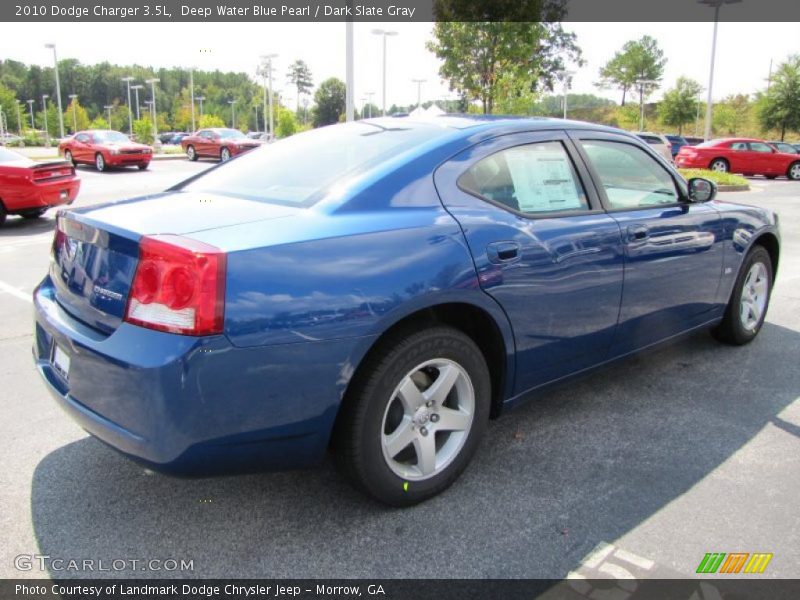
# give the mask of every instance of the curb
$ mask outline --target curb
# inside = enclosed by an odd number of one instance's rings
[[[719,192],[737,192],[748,191],[750,190],[750,186],[746,184],[742,185],[718,185],[717,188]]]

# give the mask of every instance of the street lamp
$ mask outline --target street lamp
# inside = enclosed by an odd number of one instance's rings
[[[108,126],[110,130],[111,128],[111,111],[113,107],[113,105],[104,105],[104,109],[108,110],[107,111],[108,117]]]
[[[22,135],[22,128],[21,113],[20,109],[21,101],[17,100],[16,103],[17,118],[18,128],[18,133],[21,137]]]
[[[44,46],[53,50],[55,73],[55,77],[59,118],[60,138],[65,137],[64,133],[64,129],[60,88],[57,54],[55,44],[49,43]]]
[[[269,90],[268,97],[268,104],[266,96],[265,98],[265,110],[267,110],[267,103],[268,105],[269,125],[269,132],[268,141],[272,141],[274,137],[273,103],[272,80],[272,60],[278,57],[278,53],[274,53],[266,55],[261,55],[261,60],[263,61],[267,71],[267,79]]]
[[[157,112],[156,97],[155,84],[161,81],[157,78],[152,78],[145,81],[151,86],[152,112],[153,122],[153,128],[154,148],[159,151],[161,145],[157,135],[158,135],[157,122]]]
[[[190,77],[190,87],[191,109],[191,129],[193,133],[196,131],[195,126],[195,108],[194,101],[195,103],[194,90],[193,74],[194,68],[190,67],[189,71]]]
[[[73,118],[73,133],[77,133],[77,126],[76,107],[78,95],[76,94],[70,94],[69,97],[71,101],[72,106]]]
[[[393,36],[397,35],[397,31],[393,31],[378,29],[374,29],[370,32],[373,34],[382,36],[383,59],[382,80],[382,113],[384,117],[386,114],[386,66],[387,62],[386,49],[386,38],[389,36]]]
[[[45,146],[48,147],[50,146],[50,140],[49,131],[47,123],[47,106],[46,99],[50,96],[47,94],[42,94],[43,111],[43,115],[45,134]]]
[[[640,86],[640,121],[639,130],[643,132],[644,126],[644,94],[645,86],[650,85],[654,85],[659,84],[657,80],[642,79],[638,79],[634,82]]]
[[[231,128],[234,129],[236,128],[235,123],[235,107],[236,101],[235,99],[233,100],[229,100],[227,103],[231,105],[232,115],[232,121]]]
[[[139,100],[139,90],[144,88],[144,86],[140,84],[135,85],[130,87],[135,93],[135,99],[136,111],[137,121],[140,120],[140,113],[139,109],[140,105]]]
[[[369,103],[367,108],[368,110],[368,118],[372,118],[372,114],[371,110],[373,102],[372,101],[372,97],[374,96],[375,92],[366,92],[366,94]]]
[[[711,136],[712,114],[713,110],[712,99],[712,94],[716,47],[717,33],[720,9],[723,4],[732,4],[741,2],[743,0],[698,0],[699,3],[714,8],[714,26],[713,30],[710,69],[708,88],[705,125],[704,134],[704,140],[708,141]]]
[[[203,96],[198,96],[194,99],[198,101],[200,106],[199,105],[200,116],[202,119],[203,113],[203,100],[206,98]]]
[[[428,80],[424,79],[412,79],[412,83],[413,82],[417,84],[417,97],[418,95],[417,102],[417,107],[419,108],[421,104],[421,89],[422,83],[424,83]]]
[[[129,116],[129,135],[133,135],[132,126],[132,116],[133,114],[131,104],[131,93],[130,95],[131,87],[130,82],[134,80],[134,78],[130,76],[121,78],[123,82],[126,82],[127,86],[127,100]]]
[[[35,103],[35,100],[31,99],[30,98],[27,102],[29,106],[30,113],[31,119],[31,129],[35,131],[34,116],[34,109],[33,107]]]
[[[575,72],[576,71],[564,70],[557,72],[563,84],[563,119],[567,119],[568,105],[568,91],[571,84],[571,79]]]

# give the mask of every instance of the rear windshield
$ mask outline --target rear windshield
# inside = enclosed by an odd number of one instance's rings
[[[718,139],[713,139],[708,141],[697,144],[696,148],[697,147],[699,148],[712,147],[717,146],[722,141]]]
[[[431,127],[405,127],[400,123],[389,128],[373,123],[357,122],[326,127],[302,133],[256,149],[204,174],[179,189],[194,192],[205,192],[289,205],[308,206],[319,200],[331,185],[357,171],[366,169],[433,138],[448,133],[447,128]]]
[[[19,154],[8,150],[0,146],[0,163],[5,162],[20,161],[23,157]]]

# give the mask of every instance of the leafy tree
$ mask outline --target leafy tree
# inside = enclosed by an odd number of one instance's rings
[[[4,123],[7,123],[10,130],[20,130],[20,125],[17,121],[17,98],[15,92],[4,85],[0,82],[0,105],[4,118]],[[23,115],[24,111],[20,107],[20,118],[24,119]]]
[[[288,137],[296,133],[298,128],[298,124],[294,112],[284,107],[279,107],[278,110],[276,128],[276,135],[280,138]]]
[[[319,127],[339,122],[341,116],[345,110],[345,96],[346,90],[344,82],[334,77],[332,77],[322,82],[314,95],[316,106],[314,113],[314,126]]]
[[[100,130],[106,130],[110,128],[108,121],[105,118],[98,116],[89,123],[88,129],[95,130],[95,129]]]
[[[46,115],[46,120],[45,117],[45,111],[40,111],[36,116],[36,120],[37,128],[43,131],[45,130],[45,120],[50,138],[57,138],[59,134],[58,108],[52,103],[48,99]]]
[[[154,142],[153,131],[153,121],[147,116],[133,122],[133,128],[136,139],[139,143],[147,144],[151,144]]]
[[[313,86],[313,81],[310,69],[306,63],[302,60],[298,59],[293,62],[289,67],[287,79],[297,89],[296,106],[295,110],[299,112],[300,100],[301,94],[309,94]]]
[[[599,86],[605,88],[615,87],[622,90],[621,106],[625,106],[627,91],[638,89],[637,80],[646,80],[661,81],[667,60],[662,50],[655,39],[645,34],[641,39],[628,41],[600,70],[600,78]],[[653,85],[644,86],[645,95],[657,87]]]
[[[658,109],[660,119],[665,125],[678,127],[679,135],[682,135],[682,129],[685,124],[693,122],[696,118],[698,105],[698,96],[702,88],[698,82],[685,77],[679,77],[674,87],[666,92]]]
[[[74,133],[88,128],[90,121],[88,114],[85,108],[81,106],[77,98],[71,100],[63,114],[63,118],[66,129]]]
[[[759,107],[759,119],[764,129],[780,129],[780,140],[783,141],[787,130],[800,131],[800,54],[791,55],[784,63],[779,65],[773,79],[768,93],[764,97]]]
[[[216,115],[210,114],[204,114],[198,121],[198,129],[209,128],[218,128],[227,127],[223,119]]]
[[[739,135],[752,119],[754,106],[748,95],[742,94],[738,94],[729,96],[722,101],[714,106],[713,117],[713,129],[725,135]]]
[[[541,89],[552,90],[558,73],[564,69],[566,59],[581,64],[581,53],[575,42],[575,35],[564,31],[557,19],[545,22],[539,20],[544,4],[539,0],[522,0],[517,3],[520,14],[532,15],[528,22],[467,22],[452,20],[440,20],[434,26],[434,40],[426,45],[442,62],[438,73],[449,82],[450,88],[469,101],[478,100],[484,113],[492,113],[500,94],[511,97],[534,93]],[[492,13],[497,6],[483,5],[487,14]],[[560,10],[555,16],[563,14]]]

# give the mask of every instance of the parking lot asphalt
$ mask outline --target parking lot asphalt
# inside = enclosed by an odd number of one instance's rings
[[[31,361],[32,325],[30,293],[46,271],[53,224],[51,214],[37,223],[11,217],[0,233],[0,434],[2,454],[0,473],[0,527],[5,532],[0,550],[0,578],[89,576],[506,578],[511,577],[562,578],[572,571],[593,578],[624,570],[638,577],[688,577],[707,552],[773,552],[765,577],[800,577],[800,368],[800,183],[752,178],[752,192],[723,194],[723,198],[772,208],[780,214],[783,237],[782,260],[766,324],[755,342],[739,349],[720,345],[704,332],[536,395],[530,402],[492,422],[473,463],[457,483],[443,495],[412,509],[387,509],[352,491],[328,462],[313,470],[191,480],[152,474],[89,437],[54,405]],[[100,174],[81,167],[84,184],[77,206],[160,190],[214,163],[155,162],[147,172],[125,171]],[[193,561],[191,571],[116,571],[18,570],[15,556],[46,555],[57,559],[130,560],[170,559]]]

